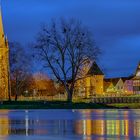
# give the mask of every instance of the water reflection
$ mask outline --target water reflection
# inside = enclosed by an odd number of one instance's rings
[[[62,136],[64,140],[65,139],[69,138],[71,139],[88,140],[92,140],[119,139],[117,140],[124,139],[126,140],[140,138],[140,110],[132,110],[128,111],[120,110],[73,110],[75,111],[67,110],[56,110],[51,112],[46,110],[42,111],[37,110],[31,111],[14,111],[2,110],[4,111],[0,111],[0,136],[6,137],[10,140],[13,136],[21,136],[19,137],[25,136],[27,140],[27,138],[33,136],[45,136],[43,137],[52,136],[55,140],[58,136]],[[56,114],[56,116],[53,115]]]

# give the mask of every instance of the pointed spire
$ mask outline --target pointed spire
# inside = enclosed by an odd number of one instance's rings
[[[139,61],[135,74],[135,76],[140,76],[140,63]]]
[[[3,45],[5,41],[4,33],[3,26],[2,17],[2,13],[1,0],[0,2],[0,47],[5,47]]]
[[[0,9],[1,11],[2,1],[1,0],[0,1]]]
[[[2,8],[1,8],[1,4],[0,4],[0,34],[3,33],[3,22],[2,22]],[[1,3],[1,2],[0,2]]]

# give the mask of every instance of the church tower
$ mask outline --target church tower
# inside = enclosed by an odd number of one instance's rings
[[[136,70],[135,75],[135,76],[140,77],[140,61],[139,63]]]
[[[1,8],[0,11],[0,100],[4,100],[6,99],[7,101],[8,97],[8,95],[9,87],[8,89],[9,85],[8,87],[9,83],[9,52],[8,41],[4,34],[3,26],[2,21],[2,17]]]

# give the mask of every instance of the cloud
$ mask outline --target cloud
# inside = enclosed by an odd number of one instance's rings
[[[14,40],[19,41],[24,44],[28,42],[33,40],[35,36],[39,29],[41,22],[50,22],[51,18],[68,17],[66,18],[73,17],[80,19],[84,24],[88,26],[93,33],[95,40],[97,44],[101,48],[104,53],[100,60],[100,64],[104,65],[104,66],[109,72],[106,74],[109,76],[116,76],[129,74],[133,72],[135,68],[137,63],[140,59],[139,57],[140,47],[140,15],[140,0],[104,0],[106,1],[100,0],[72,0],[68,1],[64,0],[17,0],[8,1],[10,0],[4,0],[3,3],[3,16],[5,31],[8,36],[9,40]]]

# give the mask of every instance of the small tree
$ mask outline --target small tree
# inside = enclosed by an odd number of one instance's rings
[[[15,101],[17,100],[18,96],[22,94],[26,89],[29,85],[32,78],[31,79],[30,70],[30,63],[31,61],[29,57],[23,48],[19,43],[15,42],[13,43],[9,43],[10,47],[10,69],[11,83],[11,87],[12,95],[15,95]]]
[[[67,99],[70,103],[71,102],[75,84],[77,79],[80,74],[81,69],[87,60],[95,60],[97,57],[99,52],[99,48],[95,46],[92,36],[88,29],[83,26],[79,21],[72,19],[68,21],[63,19],[59,21],[61,22],[52,21],[51,26],[44,25],[38,35],[36,41],[35,45],[36,53],[42,59],[40,59],[43,63],[43,65],[46,69],[47,71],[48,67],[57,79],[64,87],[68,96],[67,95]]]

